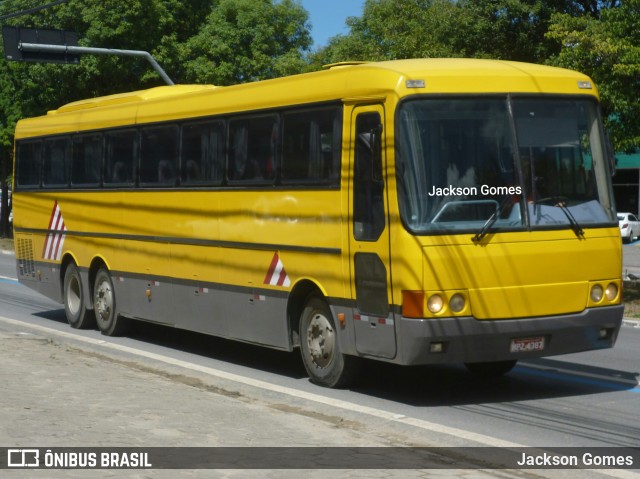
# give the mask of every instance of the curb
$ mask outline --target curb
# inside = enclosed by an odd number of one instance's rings
[[[623,318],[623,322],[622,320],[623,325],[624,325],[635,328],[640,328],[640,320],[638,319],[633,319]]]

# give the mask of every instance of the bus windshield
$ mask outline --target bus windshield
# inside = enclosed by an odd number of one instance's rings
[[[505,96],[477,98],[414,98],[401,105],[398,118],[397,167],[398,190],[402,218],[406,228],[417,234],[471,231],[477,231],[489,222],[492,230],[571,228],[581,232],[580,227],[615,223],[613,201],[608,179],[610,174],[604,137],[595,100],[553,97],[538,98]]]

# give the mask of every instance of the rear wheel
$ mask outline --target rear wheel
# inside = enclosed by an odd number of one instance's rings
[[[104,334],[110,336],[118,336],[124,333],[128,324],[127,319],[122,317],[117,314],[115,293],[109,272],[105,269],[100,269],[97,274],[94,285],[94,308],[96,320],[99,330]]]
[[[300,333],[301,351],[303,362],[311,381],[319,385],[330,387],[345,387],[352,381],[358,370],[358,358],[342,354],[340,348],[337,332],[330,308],[324,300],[316,296],[312,296],[307,302],[302,314],[300,324]]]
[[[93,319],[86,309],[84,288],[82,282],[79,269],[73,262],[67,266],[64,277],[63,290],[65,313],[70,326],[77,329],[83,329],[93,326]]]
[[[511,371],[516,364],[518,360],[506,360],[504,361],[472,363],[465,363],[465,365],[470,372],[480,377],[490,378],[491,377],[499,377]]]

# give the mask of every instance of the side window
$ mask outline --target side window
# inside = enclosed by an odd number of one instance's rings
[[[71,176],[71,182],[72,186],[99,186],[101,177],[103,143],[101,134],[95,134],[77,135],[73,140],[72,153]]]
[[[135,177],[137,157],[137,132],[134,130],[124,130],[120,131],[116,131],[105,134],[105,152],[104,183],[108,186],[132,186],[135,182]]]
[[[378,239],[384,230],[385,226],[384,201],[384,184],[382,178],[382,148],[381,143],[382,123],[378,113],[364,113],[359,115],[356,120],[355,157],[353,190],[353,209],[354,235],[355,239],[363,241],[374,241]]]
[[[39,187],[41,182],[42,163],[41,161],[42,143],[39,141],[22,141],[17,144],[16,179],[17,187]]]
[[[283,183],[323,183],[338,183],[340,172],[341,144],[341,123],[342,113],[340,108],[324,108],[316,110],[286,113],[283,117],[283,139],[281,175]]]
[[[56,138],[43,141],[43,186],[48,187],[62,187],[67,186],[68,182],[67,166],[69,155],[69,138]]]
[[[187,124],[183,126],[182,133],[181,184],[220,184],[223,178],[224,152],[224,123],[220,121],[203,123]]]
[[[164,126],[143,127],[141,130],[141,146],[140,179],[141,184],[149,185],[168,186],[172,186],[176,184],[178,172],[178,126],[174,125],[166,125]]]
[[[275,176],[275,166],[278,141],[278,118],[274,115],[230,120],[229,127],[228,179],[233,183],[272,183]]]

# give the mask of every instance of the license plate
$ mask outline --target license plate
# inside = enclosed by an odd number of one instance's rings
[[[523,352],[540,351],[544,350],[545,346],[545,337],[535,337],[533,338],[529,338],[513,339],[511,342],[510,351],[513,353]]]

